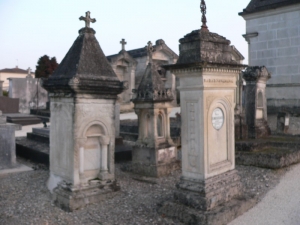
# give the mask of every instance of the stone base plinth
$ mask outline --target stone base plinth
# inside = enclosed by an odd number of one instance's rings
[[[160,164],[146,164],[138,162],[133,162],[130,169],[132,173],[138,174],[142,176],[157,177],[161,177],[169,175],[171,172],[177,170],[181,168],[181,165],[179,160],[175,160],[173,161],[168,163]]]
[[[189,180],[182,178],[177,185],[177,190],[174,194],[176,200],[182,204],[194,208],[194,209],[205,210],[205,211],[210,210],[217,206],[230,200],[234,197],[241,195],[242,187],[239,175],[238,175],[236,169],[228,172],[209,178],[202,182],[197,181]]]
[[[160,177],[165,176],[171,173],[171,172],[180,168],[180,161],[177,160],[177,150],[175,146],[165,146],[161,148],[157,149],[154,147],[147,147],[139,145],[133,146],[132,155],[132,161],[131,172],[144,176],[156,177]]]
[[[74,188],[66,184],[59,184],[57,188],[54,189],[53,194],[53,198],[55,205],[56,205],[66,211],[73,211],[77,209],[82,208],[89,204],[99,202],[105,199],[111,198],[115,196],[119,192],[117,192],[121,188],[117,185],[116,181],[108,183],[103,183],[95,181],[96,183],[87,184],[80,187]]]

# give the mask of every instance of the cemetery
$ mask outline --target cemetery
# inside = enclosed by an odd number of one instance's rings
[[[254,29],[265,15],[277,20],[280,13],[294,15],[294,9],[300,11],[300,4],[292,0],[276,5],[278,1],[263,2],[256,0],[251,0],[249,4],[240,14],[246,21],[246,32],[243,36],[249,45],[249,65],[244,64],[244,57],[227,38],[210,30],[205,0],[200,0],[201,24],[192,31],[179,37],[179,52],[178,56],[161,38],[154,43],[145,39],[145,47],[127,51],[125,38],[120,41],[122,51],[113,55],[105,55],[92,27],[96,20],[89,11],[79,18],[83,26],[59,65],[48,78],[33,78],[30,67],[25,78],[9,78],[9,97],[0,96],[0,224],[180,224],[235,225],[239,219],[258,206],[271,192],[282,185],[282,180],[300,163],[300,129],[298,115],[298,100],[295,96],[297,84],[292,84],[295,74],[286,73],[290,82],[281,83],[279,67],[275,66],[262,54],[265,36],[264,31]],[[285,102],[279,94],[282,88],[289,88]],[[279,8],[277,14],[269,9],[275,5]],[[287,57],[292,49],[287,49],[281,55]],[[270,53],[280,55],[279,51],[273,49]],[[282,47],[282,42],[273,42],[272,47],[277,44]],[[0,80],[0,94],[4,83]],[[283,31],[277,31],[284,38]],[[293,32],[289,33],[294,38]]]

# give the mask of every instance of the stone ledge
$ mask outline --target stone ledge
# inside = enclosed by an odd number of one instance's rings
[[[289,166],[293,164],[298,163],[300,162],[300,149],[283,148],[269,147],[271,148],[267,148],[253,152],[247,152],[237,151],[236,154],[236,164],[240,165],[253,166],[265,168],[277,169]]]
[[[208,211],[204,211],[198,210],[182,205],[177,202],[166,202],[159,205],[158,212],[161,216],[166,216],[171,218],[176,219],[185,224],[194,225],[222,225],[227,224],[250,209],[257,204],[257,198],[251,196],[245,195],[243,196],[237,197],[226,203],[217,207],[212,210]]]
[[[56,205],[66,211],[73,211],[84,207],[89,204],[98,202],[107,199],[112,198],[117,195],[120,188],[115,180],[114,182],[111,183],[104,186],[102,184],[96,185],[91,185],[90,187],[78,188],[75,190],[71,190],[70,188],[59,185],[54,191],[53,196],[53,200]]]
[[[242,190],[242,184],[240,180],[240,176],[238,175],[236,169],[231,171],[227,172],[208,179],[202,182],[195,182],[187,180],[181,179],[177,185],[177,189],[174,194],[175,199],[181,203],[181,204],[201,210],[210,210],[219,205],[231,200],[233,198],[240,195]]]

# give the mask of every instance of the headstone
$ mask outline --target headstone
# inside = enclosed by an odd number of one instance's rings
[[[229,40],[215,33],[209,32],[207,27],[205,14],[206,8],[204,1],[202,0],[201,6],[202,16],[202,26],[200,30],[193,31],[180,40],[180,52],[178,61],[175,65],[165,66],[169,69],[180,79],[180,85],[178,88],[180,92],[181,112],[182,125],[181,129],[182,161],[182,176],[177,186],[177,190],[174,195],[178,202],[187,206],[202,210],[210,210],[217,206],[230,200],[234,197],[240,195],[242,189],[240,178],[235,169],[234,110],[236,102],[235,94],[236,92],[236,82],[241,71],[245,66],[234,60],[232,47]]]
[[[153,48],[151,42],[148,42],[148,49],[150,61],[146,69],[142,80],[137,90],[134,90],[135,94],[133,101],[135,105],[134,109],[138,117],[139,125],[139,132],[138,139],[135,146],[133,147],[132,158],[133,172],[146,176],[158,177],[166,175],[179,168],[177,157],[177,149],[170,136],[170,123],[169,114],[172,109],[173,94],[171,89],[166,89],[163,82],[152,61],[152,54]]]
[[[30,113],[30,109],[37,109],[46,108],[46,103],[48,100],[48,94],[46,90],[40,85],[39,78],[34,78],[30,75],[29,75],[25,78],[9,78],[9,97],[12,98],[16,98],[20,100],[19,103],[19,112],[22,113]]]
[[[290,113],[286,112],[279,112],[277,115],[277,132],[280,133],[288,133],[289,126],[290,122]]]
[[[5,81],[0,81],[0,97],[3,96],[3,82]]]
[[[15,142],[15,127],[4,123],[0,124],[0,170],[11,168],[12,168],[17,165],[16,164]]]
[[[268,71],[266,67],[262,66],[255,66],[253,67],[247,67],[243,73],[243,77],[246,82],[245,93],[245,122],[248,128],[248,138],[256,138],[265,137],[270,135],[270,129],[267,122],[267,114],[266,91],[266,84],[268,79],[270,79],[271,75]]]
[[[48,79],[43,81],[43,87],[48,90],[50,98],[51,121],[50,132],[50,176],[48,182],[48,188],[53,194],[55,204],[66,210],[74,210],[83,207],[87,204],[100,201],[106,197],[114,194],[118,187],[115,177],[114,170],[115,132],[115,104],[117,95],[121,93],[123,89],[123,84],[119,80],[109,64],[98,42],[95,37],[95,31],[89,27],[90,22],[95,22],[95,19],[90,19],[90,12],[86,12],[86,17],[79,17],[86,22],[86,27],[79,30],[79,35],[57,69]]]

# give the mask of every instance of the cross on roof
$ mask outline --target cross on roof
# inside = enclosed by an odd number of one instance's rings
[[[85,27],[90,28],[90,22],[94,23],[95,21],[96,23],[96,19],[91,19],[90,17],[90,13],[88,10],[86,13],[86,17],[81,16],[79,19],[80,20],[84,20],[85,22]]]
[[[26,70],[28,71],[28,75],[31,75],[31,68],[30,67]]]
[[[124,41],[126,40],[124,39],[123,39],[119,42],[122,44],[122,50],[125,50],[125,45],[128,43]]]
[[[201,9],[202,17],[202,23],[201,30],[209,31],[208,30],[208,28],[206,24],[207,22],[206,15],[205,17],[206,11],[206,5],[205,0],[201,0],[200,9]]]
[[[151,41],[150,41],[146,44],[149,44],[145,47],[147,48],[147,52],[149,57],[149,63],[152,63],[152,57],[153,47]]]

